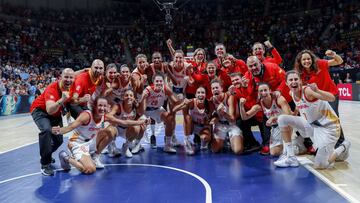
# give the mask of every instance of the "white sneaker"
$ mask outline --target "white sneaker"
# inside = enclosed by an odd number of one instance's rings
[[[163,149],[164,152],[171,153],[176,153],[176,149],[170,144],[165,144],[164,148]]]
[[[185,151],[187,155],[194,155],[195,153],[192,146],[191,142],[189,142],[189,141],[185,139],[184,144]]]
[[[134,146],[131,150],[132,155],[133,154],[135,154],[139,153],[139,152],[144,150],[144,149],[141,145],[140,140],[136,140]]]
[[[295,156],[287,157],[287,156],[284,158],[280,158],[276,161],[274,163],[275,166],[280,167],[298,167],[299,165],[299,163],[296,157]]]
[[[175,135],[173,135],[171,139],[171,143],[173,147],[177,147],[181,146],[180,141],[179,143]]]
[[[122,147],[122,151],[123,153],[127,158],[131,158],[133,155],[130,150],[127,143],[124,143]]]
[[[100,155],[95,153],[92,157],[93,160],[95,164],[97,169],[101,169],[105,168],[104,164],[100,161]]]
[[[351,143],[349,141],[345,140],[344,140],[342,144],[340,144],[341,147],[341,145],[346,149],[335,159],[338,161],[342,161],[346,160],[349,156],[349,150],[351,146]]]
[[[284,155],[284,153],[280,155],[278,159],[277,161],[276,159],[276,163],[278,161],[282,161],[281,160],[286,158],[287,157],[286,152]]]
[[[102,150],[101,154],[108,154],[109,152],[108,148],[110,144]]]
[[[108,156],[112,158],[115,157],[122,155],[121,154],[121,153],[120,149],[117,148],[115,142],[116,141],[111,141],[113,142],[109,143],[107,147],[108,151]]]
[[[70,156],[63,150],[59,152],[59,158],[61,166],[65,171],[67,171],[71,169],[71,165],[69,164],[69,160],[68,162]]]

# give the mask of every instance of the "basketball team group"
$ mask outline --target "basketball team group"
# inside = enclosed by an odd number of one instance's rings
[[[62,150],[59,154],[61,167],[67,171],[73,166],[83,173],[90,174],[105,166],[100,160],[101,156],[117,157],[121,155],[129,158],[144,151],[143,145],[145,139],[151,146],[150,150],[157,147],[159,136],[155,136],[155,126],[163,122],[165,131],[163,152],[176,154],[181,146],[187,155],[194,155],[201,150],[208,150],[215,154],[227,151],[239,155],[257,151],[262,154],[280,157],[273,164],[278,167],[299,167],[296,155],[309,152],[314,155],[314,168],[325,169],[333,166],[335,161],[344,161],[349,155],[350,142],[345,139],[340,123],[338,110],[339,102],[338,90],[329,73],[329,67],[340,65],[344,60],[332,50],[326,50],[327,59],[319,59],[311,50],[304,50],[297,54],[293,70],[286,72],[278,65],[282,63],[282,57],[269,41],[253,43],[252,54],[244,61],[226,52],[224,44],[216,44],[214,51],[217,57],[213,60],[207,60],[205,50],[201,48],[196,49],[192,57],[186,57],[183,51],[174,49],[171,39],[166,41],[173,60],[168,63],[163,61],[161,53],[154,51],[150,61],[145,54],[136,55],[134,69],[125,65],[119,67],[116,63],[105,64],[101,59],[95,59],[90,67],[76,72],[70,68],[63,69],[60,79],[50,84],[41,95],[36,98],[31,107],[31,115],[40,132],[39,140],[41,171],[43,175],[50,176],[54,175],[53,159],[52,154],[63,144],[63,135],[72,132],[67,144],[68,150]],[[176,117],[183,117],[184,140],[180,143],[175,134]],[[262,144],[255,139],[252,126],[257,126],[261,135]],[[116,139],[123,139],[123,144],[121,148],[116,147]],[[68,126],[63,126],[63,118],[68,120]]]

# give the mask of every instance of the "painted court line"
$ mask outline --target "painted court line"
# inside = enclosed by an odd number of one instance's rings
[[[205,188],[206,192],[206,203],[212,203],[212,191],[210,186],[207,182],[206,180],[199,176],[195,174],[188,171],[172,167],[159,165],[147,164],[106,164],[104,165],[112,166],[116,165],[131,166],[145,166],[161,168],[173,170],[187,174],[194,177],[195,178],[201,182]]]
[[[355,198],[345,191],[339,186],[342,186],[346,184],[336,184],[332,182],[319,172],[308,164],[302,164],[304,167],[312,173],[318,178],[328,185],[328,186],[334,190],[342,196],[347,200],[350,202],[355,203],[360,203],[360,201]],[[307,159],[308,161],[308,162],[312,163],[312,161],[307,158],[304,157],[303,159]]]
[[[206,194],[206,203],[212,203],[212,191],[210,186],[205,179],[195,174],[188,171],[172,167],[159,165],[145,164],[103,164],[106,166],[139,166],[152,167],[168,169],[184,173],[189,175],[195,178],[201,182],[205,188]],[[40,175],[42,173],[40,172],[35,172],[37,173],[33,173],[16,177],[0,181],[0,185],[1,184],[24,178],[36,175]],[[63,171],[63,169],[58,169],[55,171]]]
[[[32,176],[41,174],[41,172],[35,172],[37,173],[33,173],[29,174],[16,177],[8,179],[1,181],[0,180],[0,184],[1,184],[9,182],[20,179]]]
[[[0,152],[0,155],[5,153],[10,152],[21,148],[34,144],[39,142],[37,141],[29,143],[13,148],[2,152]]]

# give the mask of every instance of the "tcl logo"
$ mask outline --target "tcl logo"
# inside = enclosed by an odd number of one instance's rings
[[[340,99],[347,100],[352,100],[352,85],[350,84],[338,84],[338,88],[340,95],[339,94],[340,98]]]

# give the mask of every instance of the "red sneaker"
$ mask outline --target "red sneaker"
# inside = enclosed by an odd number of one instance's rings
[[[259,153],[262,155],[269,155],[270,153],[270,151],[269,146],[263,146],[260,151]]]
[[[309,146],[308,148],[307,146],[307,153],[311,155],[315,155],[316,153],[316,151],[314,147],[313,146]]]

